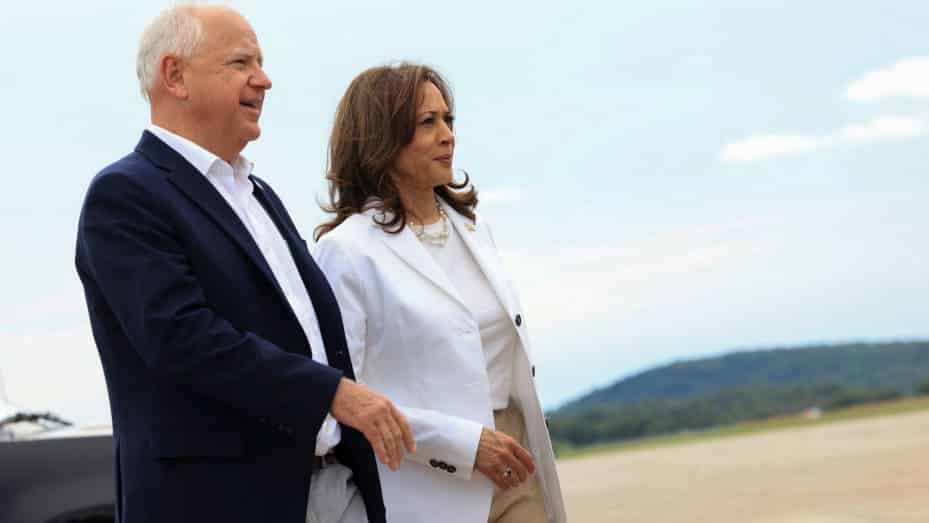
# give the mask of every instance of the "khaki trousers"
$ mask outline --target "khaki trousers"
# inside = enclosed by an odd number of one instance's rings
[[[535,473],[518,486],[502,490],[495,486],[488,523],[543,523],[549,520],[545,509],[543,495]],[[512,401],[507,408],[493,412],[496,429],[511,437],[522,445],[525,430],[525,422],[522,414]]]

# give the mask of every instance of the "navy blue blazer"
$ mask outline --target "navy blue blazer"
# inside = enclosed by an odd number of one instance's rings
[[[286,240],[316,312],[330,367],[312,361],[308,340],[259,249],[232,209],[206,178],[170,147],[147,131],[132,153],[104,169],[93,179],[83,204],[77,238],[76,267],[84,288],[93,331],[107,383],[113,423],[118,521],[131,523],[156,522],[255,522],[303,523],[316,437],[342,376],[354,379],[337,301],[277,195],[264,182],[255,178],[255,194]],[[373,450],[359,432],[342,425],[342,440],[335,452],[353,470],[371,522],[386,521]]]

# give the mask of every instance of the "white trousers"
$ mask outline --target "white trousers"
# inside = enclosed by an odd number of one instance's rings
[[[352,471],[347,467],[339,463],[335,463],[316,470],[312,476],[310,488],[306,518],[306,523],[367,523],[368,519],[360,491],[352,479]]]

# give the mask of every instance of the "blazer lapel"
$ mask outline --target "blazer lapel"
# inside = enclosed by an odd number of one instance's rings
[[[306,289],[314,311],[329,365],[342,370],[347,378],[354,380],[355,376],[348,352],[340,309],[336,298],[325,276],[312,258],[280,201],[270,188],[254,176],[249,176],[254,186],[253,195],[262,206],[287,244],[300,276]]]
[[[480,237],[489,237],[489,232],[481,230],[484,225],[479,221],[472,223],[449,206],[442,200],[441,203],[453,226],[471,252],[511,321],[521,342],[521,346],[527,357],[531,360],[529,347],[530,347],[526,329],[515,321],[516,315],[523,314],[515,308],[520,305],[509,292],[510,288],[503,279],[503,267],[499,264],[496,251],[490,252],[492,248],[481,244]],[[534,366],[532,371],[534,377]]]
[[[404,227],[399,233],[382,232],[381,237],[384,243],[400,258],[424,277],[455,300],[467,310],[467,307],[449,279],[445,273],[438,265],[417,237],[408,227]],[[373,217],[375,211],[367,211],[367,215]]]
[[[300,258],[300,250],[298,246],[299,239],[292,233],[291,229],[287,226],[276,207],[267,194],[262,182],[258,180],[254,176],[250,175],[249,177],[253,184],[253,195],[265,211],[281,235],[285,240],[291,255],[297,263]]]
[[[154,163],[169,172],[168,180],[173,184],[207,215],[238,245],[275,288],[280,296],[284,299],[284,294],[255,242],[234,211],[207,179],[180,155],[151,133],[145,131],[136,149]]]
[[[512,318],[513,310],[507,286],[501,279],[502,271],[492,253],[485,252],[486,248],[478,241],[477,234],[487,235],[485,231],[480,231],[481,223],[477,221],[473,223],[453,209],[446,202],[439,200],[452,225],[473,256],[507,314]]]

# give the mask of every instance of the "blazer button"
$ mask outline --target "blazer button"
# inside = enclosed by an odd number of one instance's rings
[[[439,462],[438,461],[434,459],[430,459],[429,462],[429,463],[432,467],[436,468],[439,466]]]
[[[534,364],[531,368],[531,373],[532,377],[535,377],[536,373],[535,372],[535,368]]]
[[[516,314],[515,318],[514,319],[516,326],[518,327],[522,325],[522,319],[520,314]]]
[[[453,465],[449,465],[446,470],[450,473],[454,474],[456,471],[457,470],[455,466]]]

